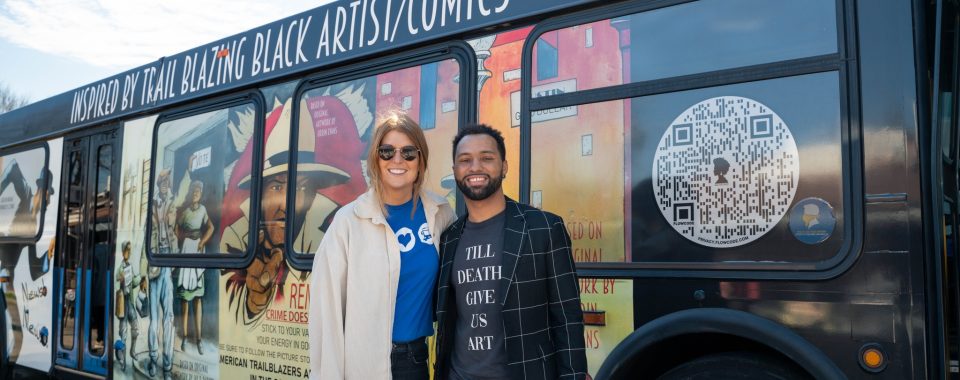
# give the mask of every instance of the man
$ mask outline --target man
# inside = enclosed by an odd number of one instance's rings
[[[474,125],[461,130],[453,140],[454,162],[453,169],[457,185],[464,196],[467,213],[448,228],[441,237],[441,264],[437,300],[438,335],[436,373],[438,379],[585,379],[587,366],[584,348],[582,315],[578,285],[570,248],[570,240],[560,217],[516,202],[504,196],[500,185],[508,170],[503,139],[499,132],[486,125]]]

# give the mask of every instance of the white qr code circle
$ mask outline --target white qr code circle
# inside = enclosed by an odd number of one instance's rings
[[[723,248],[740,246],[754,241],[772,229],[790,209],[795,193],[800,172],[798,149],[789,128],[775,112],[760,102],[745,97],[726,96],[707,99],[685,110],[667,128],[657,147],[652,167],[653,177],[652,185],[657,205],[663,215],[677,232],[695,243],[711,247]]]

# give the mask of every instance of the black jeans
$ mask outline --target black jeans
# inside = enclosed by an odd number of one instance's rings
[[[391,364],[392,378],[395,380],[429,380],[428,361],[428,349],[424,338],[420,338],[411,342],[399,343],[393,343],[393,347],[391,355]]]

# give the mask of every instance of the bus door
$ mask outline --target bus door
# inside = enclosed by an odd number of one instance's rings
[[[55,363],[59,371],[107,376],[110,346],[111,259],[115,246],[115,227],[114,223],[116,198],[115,183],[118,167],[117,129],[105,132],[65,139],[64,145],[62,193],[57,265],[55,321],[56,327]]]

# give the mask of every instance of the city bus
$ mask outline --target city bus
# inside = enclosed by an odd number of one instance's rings
[[[465,213],[452,172],[452,137],[467,123],[485,123],[504,133],[510,170],[503,183],[507,196],[559,215],[566,222],[578,271],[589,379],[665,378],[842,379],[956,378],[958,374],[960,191],[960,136],[957,125],[960,47],[960,11],[956,0],[698,0],[551,0],[358,0],[336,2],[157,60],[0,116],[0,369],[5,378],[220,379],[300,379],[309,377],[308,314],[312,258],[334,212],[367,190],[365,151],[379,118],[401,111],[421,124],[432,152],[425,185]]]

